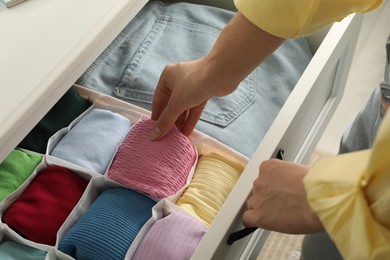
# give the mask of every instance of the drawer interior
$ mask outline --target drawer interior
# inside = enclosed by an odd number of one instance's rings
[[[193,181],[198,178],[197,186],[191,189],[198,190],[202,180],[208,172],[208,182],[212,183],[214,177],[215,185],[210,189],[215,189],[215,193],[207,199],[212,201],[210,207],[214,210],[217,203],[221,206],[234,184],[233,179],[237,179],[247,164],[248,159],[225,145],[210,137],[197,131],[193,132],[188,138],[196,153],[197,158],[190,172],[185,171],[187,182],[172,194],[157,196],[143,189],[143,185],[139,186],[127,183],[109,176],[116,162],[121,163],[116,158],[121,151],[127,151],[122,146],[140,124],[148,120],[150,112],[144,109],[92,90],[80,86],[74,85],[76,92],[83,100],[67,97],[60,100],[61,106],[82,104],[84,112],[72,120],[70,124],[60,128],[49,137],[45,153],[37,152],[35,148],[18,150],[16,152],[42,157],[41,161],[28,177],[17,188],[1,201],[0,206],[1,227],[0,236],[0,242],[12,241],[49,252],[46,259],[69,259],[59,249],[64,250],[63,241],[68,241],[68,233],[76,232],[73,227],[85,222],[85,217],[99,199],[102,194],[123,188],[127,191],[137,191],[157,204],[152,208],[153,214],[138,233],[127,252],[125,259],[129,259],[134,254],[142,239],[147,235],[149,230],[157,221],[173,214],[180,214],[191,217],[200,226],[205,230],[209,229],[214,213],[207,215],[207,219],[198,214],[199,210],[185,210],[198,202],[189,203],[185,201],[179,204],[181,198],[186,195]],[[37,194],[37,182],[49,178],[44,176],[54,176],[64,171],[62,177],[74,175],[81,181],[89,183],[82,192],[76,188],[72,193],[79,192],[81,196],[78,202],[74,201],[70,209],[67,205],[69,214],[58,227],[56,238],[54,234],[48,235],[49,229],[42,229],[42,237],[50,237],[50,243],[37,237],[33,230],[26,230],[26,226],[17,220],[13,221],[10,215],[21,210],[19,205],[23,205],[26,198],[38,208],[42,206],[38,198],[44,200],[48,198]],[[121,174],[127,171],[131,174],[133,168],[143,168],[150,164],[155,167],[154,161],[159,165],[165,161],[151,156],[142,160],[137,159],[142,149],[142,145],[132,148],[134,159],[129,158],[131,153],[124,152],[125,161],[134,162],[138,167],[119,167]],[[66,110],[60,109],[54,109],[55,113],[51,113],[52,117],[44,119],[40,126],[51,123],[52,128],[66,114]],[[171,171],[169,165],[178,160],[173,158],[169,159],[170,151],[165,151],[166,145],[158,152],[157,157],[163,156],[169,162],[156,177]],[[168,179],[163,179],[164,184],[155,184],[151,191],[158,190],[162,191],[171,190],[170,186],[174,186],[176,175],[169,178],[172,184],[165,183]],[[224,167],[227,171],[206,167],[211,162],[222,162],[219,167]],[[220,181],[217,172],[228,174],[229,170],[233,175],[225,181]],[[46,191],[47,186],[40,186],[39,191],[46,192],[55,198],[56,190]],[[198,170],[200,159],[208,171]],[[176,169],[186,169],[185,159]],[[209,188],[204,184],[205,190],[199,190],[200,194],[207,194]],[[58,182],[51,184],[59,190],[63,190]],[[118,138],[119,133],[127,135],[121,142]],[[181,145],[175,144],[170,150],[181,149]],[[41,218],[45,218],[47,211],[43,210],[37,214],[42,214]],[[61,211],[54,205],[50,210],[54,212]],[[110,230],[101,233],[103,237],[110,234]],[[42,225],[42,221],[37,219],[36,226]],[[115,123],[115,131],[108,124]],[[141,176],[152,175],[153,170]],[[28,143],[32,148],[40,145]],[[86,237],[90,237],[94,231],[90,231]],[[28,139],[34,140],[34,136],[28,136]],[[7,163],[12,164],[12,160],[8,158]],[[144,131],[141,135],[149,135]],[[134,213],[139,209],[133,208]],[[85,107],[87,103],[92,105]],[[103,126],[101,122],[107,122]],[[184,152],[178,154],[184,156]],[[218,193],[218,199],[214,200]],[[135,145],[134,140],[131,144]]]

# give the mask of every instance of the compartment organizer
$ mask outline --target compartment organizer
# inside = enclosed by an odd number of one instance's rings
[[[19,148],[14,150],[1,166],[0,173],[4,167],[18,173],[19,169],[7,166],[14,161],[15,154],[21,154],[21,160],[32,161],[26,177],[0,202],[0,256],[17,252],[18,257],[33,256],[37,259],[146,259],[189,259],[209,228],[212,222],[247,163],[247,158],[213,139],[196,131],[189,138],[176,131],[171,131],[167,137],[155,142],[149,141],[149,134],[154,124],[147,111],[130,104],[79,86],[73,86],[77,93],[91,104],[68,125],[57,130],[48,140],[46,154]],[[166,234],[163,239],[160,234]]]

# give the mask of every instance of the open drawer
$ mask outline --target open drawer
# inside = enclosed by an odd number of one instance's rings
[[[0,168],[0,172],[8,176],[9,165],[24,165],[25,169],[30,169],[31,173],[25,175],[26,170],[16,170],[12,178],[21,184],[5,197],[0,199],[0,255],[7,247],[1,244],[16,242],[18,246],[40,249],[40,255],[45,251],[49,252],[44,259],[74,259],[69,256],[92,259],[130,259],[136,254],[140,243],[158,220],[166,220],[166,216],[181,216],[181,220],[188,221],[201,230],[201,236],[197,233],[192,233],[193,227],[187,223],[190,228],[187,232],[197,237],[189,248],[184,242],[182,251],[192,252],[201,239],[248,162],[247,158],[212,138],[195,130],[188,138],[176,130],[159,142],[145,141],[150,134],[144,127],[151,123],[149,111],[92,90],[75,85],[70,93],[78,93],[70,99],[61,99],[58,104],[66,108],[70,105],[76,106],[82,104],[82,112],[71,121],[51,134],[47,142],[46,153],[39,152],[35,149],[25,150],[15,149]],[[99,204],[100,197],[120,189],[125,193],[108,204]],[[62,109],[54,112],[55,117],[44,121],[53,126],[71,112]],[[93,254],[102,249],[97,242],[102,237],[104,244],[108,240],[114,240],[104,252],[104,256]],[[175,225],[166,231],[176,232],[180,231],[179,238],[183,239],[184,230],[175,231],[175,226],[184,224],[176,220]],[[136,204],[137,197],[142,198],[142,204],[150,205],[144,208]],[[30,162],[35,157],[39,161],[36,166],[31,167]],[[140,218],[133,214],[144,217],[144,222],[130,224]],[[204,195],[202,199],[194,201],[194,194]],[[95,207],[103,209],[97,216],[94,212]],[[88,227],[76,228],[81,223],[87,223]],[[125,194],[138,194],[133,200]],[[199,205],[208,206],[203,210],[199,210]],[[49,216],[48,212],[57,213],[55,217]],[[141,178],[135,183],[129,183],[138,178],[135,173]],[[21,175],[27,176],[24,181],[20,181]],[[120,220],[120,216],[126,216],[126,221]],[[22,220],[25,215],[31,221]],[[117,207],[118,200],[124,203]],[[100,216],[104,212],[108,212],[105,217]],[[73,237],[73,231],[80,234]],[[116,223],[114,228],[108,223]]]
[[[341,22],[334,25],[315,35],[307,37],[314,55],[311,61],[260,144],[257,150],[248,163],[246,167],[205,236],[197,248],[192,259],[255,259],[266,239],[268,234],[266,230],[259,230],[229,246],[226,241],[231,233],[242,228],[241,218],[247,198],[250,194],[253,182],[258,174],[258,168],[261,161],[274,157],[280,149],[284,150],[285,159],[297,162],[306,162],[314,149],[320,137],[341,99],[362,20],[362,15],[351,15]],[[80,62],[81,58],[75,58],[70,65],[74,64],[79,59],[80,64],[69,75],[60,73],[62,79],[61,90],[65,89],[64,85],[75,80],[96,56],[90,57],[85,61]],[[53,84],[49,94],[40,96],[38,100],[45,100],[46,107],[39,107],[39,113],[35,111],[34,120],[36,121],[54,101],[47,102],[58,84]],[[217,0],[212,1],[200,0],[196,3],[218,6],[229,9],[235,8],[231,1]],[[29,129],[21,127],[13,130],[17,131],[7,146],[15,145]],[[138,11],[144,1],[138,1],[134,13]],[[94,53],[102,51],[103,46],[99,46],[98,51],[94,49]],[[195,132],[194,136],[202,137],[201,133]],[[63,72],[67,71],[71,66],[62,68]],[[61,93],[56,92],[57,100]],[[86,48],[77,50],[86,52]],[[32,126],[34,122],[30,122],[28,128]],[[56,81],[50,78],[50,82]],[[12,136],[9,130],[8,136]],[[141,109],[140,112],[147,113]],[[227,148],[228,153],[232,152]],[[103,30],[98,32],[108,32]]]

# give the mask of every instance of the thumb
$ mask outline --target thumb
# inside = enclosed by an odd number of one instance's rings
[[[175,123],[178,118],[181,114],[180,112],[176,112],[171,109],[169,105],[162,111],[162,112],[156,122],[156,124],[152,131],[150,135],[150,139],[153,141],[158,140],[164,137],[175,125]]]
[[[242,221],[244,226],[247,227],[256,227],[256,214],[255,210],[251,209],[247,209],[244,213],[242,217]]]

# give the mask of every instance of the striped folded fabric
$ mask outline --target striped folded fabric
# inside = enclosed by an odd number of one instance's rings
[[[136,123],[126,137],[119,148],[109,169],[108,174],[108,178],[116,181],[130,188],[147,194],[155,198],[164,198],[176,194],[180,189],[186,185],[189,174],[196,160],[196,151],[189,139],[180,132],[175,126],[165,137],[158,141],[151,141],[149,136],[155,124],[153,120],[147,119]]]
[[[151,218],[152,214],[152,208],[156,203],[145,195],[126,188],[112,188],[102,192],[95,200],[87,211],[69,230],[59,244],[59,250],[77,259],[124,259],[127,252],[134,239],[147,220]]]
[[[207,229],[203,223],[189,214],[178,211],[179,212],[174,212],[163,218],[156,221],[144,237],[137,249],[132,259],[135,260],[153,259],[166,260],[183,260],[190,259],[201,240],[207,231]]]
[[[200,156],[192,181],[179,199],[177,200],[176,204],[184,209],[191,214],[197,217],[205,224],[209,227],[222,206],[228,195],[240,176],[244,168],[242,165],[235,163],[220,155],[215,153]]]

